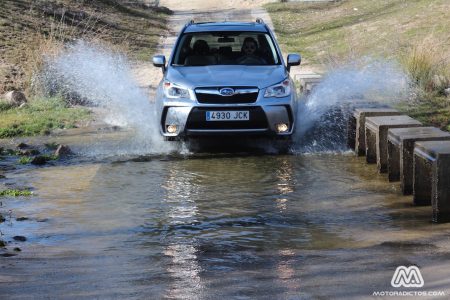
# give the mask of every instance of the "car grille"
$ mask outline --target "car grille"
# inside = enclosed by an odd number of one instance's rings
[[[223,107],[205,108],[193,108],[188,118],[186,126],[187,129],[198,130],[220,130],[247,129],[267,129],[267,121],[266,116],[264,112],[261,107],[251,107],[229,108]],[[206,111],[223,111],[248,110],[250,119],[247,121],[206,121]]]
[[[207,88],[199,88],[195,89],[196,96],[199,103],[210,104],[247,104],[256,102],[258,95],[258,91],[259,91],[257,87],[230,87],[235,90],[235,94],[231,96],[222,96],[219,91],[224,87],[209,87]]]

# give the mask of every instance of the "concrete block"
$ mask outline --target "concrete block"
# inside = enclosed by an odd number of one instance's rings
[[[415,143],[414,156],[414,199],[415,203],[424,205],[431,203],[433,212],[432,219],[435,222],[450,222],[450,141],[423,141]],[[432,176],[427,177],[428,174]]]
[[[408,195],[413,193],[413,161],[414,143],[417,141],[427,141],[450,140],[450,133],[446,132],[434,127],[413,127],[409,128],[393,128],[388,130],[388,176],[390,181],[401,180],[401,187],[404,195]]]
[[[354,147],[356,155],[360,156],[365,155],[366,150],[365,139],[365,125],[366,117],[382,116],[399,115],[403,114],[398,111],[398,110],[390,108],[356,108],[353,114],[353,118],[355,125],[355,138]]]
[[[305,94],[309,94],[315,86],[319,84],[322,80],[322,76],[318,74],[312,73],[314,74],[298,74],[294,75],[294,79],[300,82],[300,92]]]
[[[365,131],[366,139],[366,161],[369,163],[377,163],[378,170],[383,173],[387,171],[388,148],[387,145],[387,136],[389,128],[397,128],[420,127],[422,123],[406,115],[401,115],[397,116],[366,117]]]
[[[361,99],[350,99],[347,101],[343,101],[340,103],[344,105],[346,109],[349,113],[348,117],[349,119],[347,125],[347,144],[350,149],[355,149],[355,141],[357,133],[357,121],[355,112],[359,109],[360,110],[384,110],[384,109],[388,110],[392,109],[388,105],[373,101],[368,101]],[[364,152],[365,154],[365,147]]]

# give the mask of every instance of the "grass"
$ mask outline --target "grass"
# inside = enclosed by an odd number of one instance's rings
[[[320,64],[326,62],[329,56],[345,57],[354,52],[359,55],[380,55],[384,57],[395,57],[398,51],[419,42],[432,32],[436,38],[448,47],[450,43],[448,29],[450,25],[450,20],[446,13],[450,8],[450,3],[446,0],[392,0],[386,1],[348,0],[328,3],[303,3],[295,2],[266,4],[266,8],[270,14],[280,43],[286,52],[302,52],[306,60],[312,63]]]
[[[49,134],[52,130],[57,129],[72,128],[76,127],[77,122],[88,119],[90,115],[89,111],[84,108],[78,108],[68,107],[62,98],[56,97],[51,98],[39,98],[32,101],[23,108],[9,108],[0,112],[0,138],[8,138],[16,136],[23,136],[44,135]]]
[[[20,157],[20,158],[18,162],[19,164],[23,164],[23,165],[31,163],[31,162],[33,159],[32,157],[24,156]]]
[[[15,197],[24,196],[31,196],[33,193],[31,191],[27,190],[7,189],[6,190],[0,191],[0,197],[5,196]]]
[[[271,16],[279,42],[285,52],[301,52],[305,63],[322,69],[328,66],[345,63],[361,57],[367,56],[398,61],[410,77],[414,88],[414,94],[409,102],[399,105],[399,109],[418,119],[427,125],[433,125],[450,131],[450,99],[443,91],[450,86],[450,21],[447,14],[450,9],[450,2],[446,0],[383,0],[377,1],[355,0],[343,0],[325,3],[272,3],[265,6]]]

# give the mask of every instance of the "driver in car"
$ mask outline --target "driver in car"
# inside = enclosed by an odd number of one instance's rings
[[[264,59],[257,55],[257,49],[258,51],[257,43],[255,39],[251,37],[247,37],[244,41],[242,46],[241,51],[243,55],[238,59],[238,63],[241,64],[267,64],[267,63]]]

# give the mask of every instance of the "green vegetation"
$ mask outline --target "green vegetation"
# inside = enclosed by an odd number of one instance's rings
[[[54,129],[72,128],[76,127],[77,122],[88,119],[90,115],[89,110],[84,108],[76,108],[70,107],[59,97],[51,98],[39,98],[32,101],[24,107],[20,108],[11,108],[0,112],[0,138],[7,138],[17,136],[28,136],[48,134]]]
[[[444,90],[450,86],[450,23],[447,13],[450,9],[450,2],[446,0],[389,0],[377,1],[355,0],[343,0],[325,3],[302,3],[296,2],[267,4],[266,8],[269,12],[273,21],[278,38],[285,52],[301,52],[306,64],[322,66],[343,64],[356,58],[366,56],[398,60],[416,86],[416,97],[407,104],[400,105],[400,109],[428,124],[450,130],[450,101]]]
[[[19,164],[27,164],[32,163],[30,162],[34,159],[31,157],[25,156],[21,156],[23,157],[20,157],[19,162],[18,160]]]
[[[26,190],[8,189],[6,190],[0,191],[0,197],[3,196],[17,197],[22,196],[30,196],[34,193],[30,192],[32,191]]]

